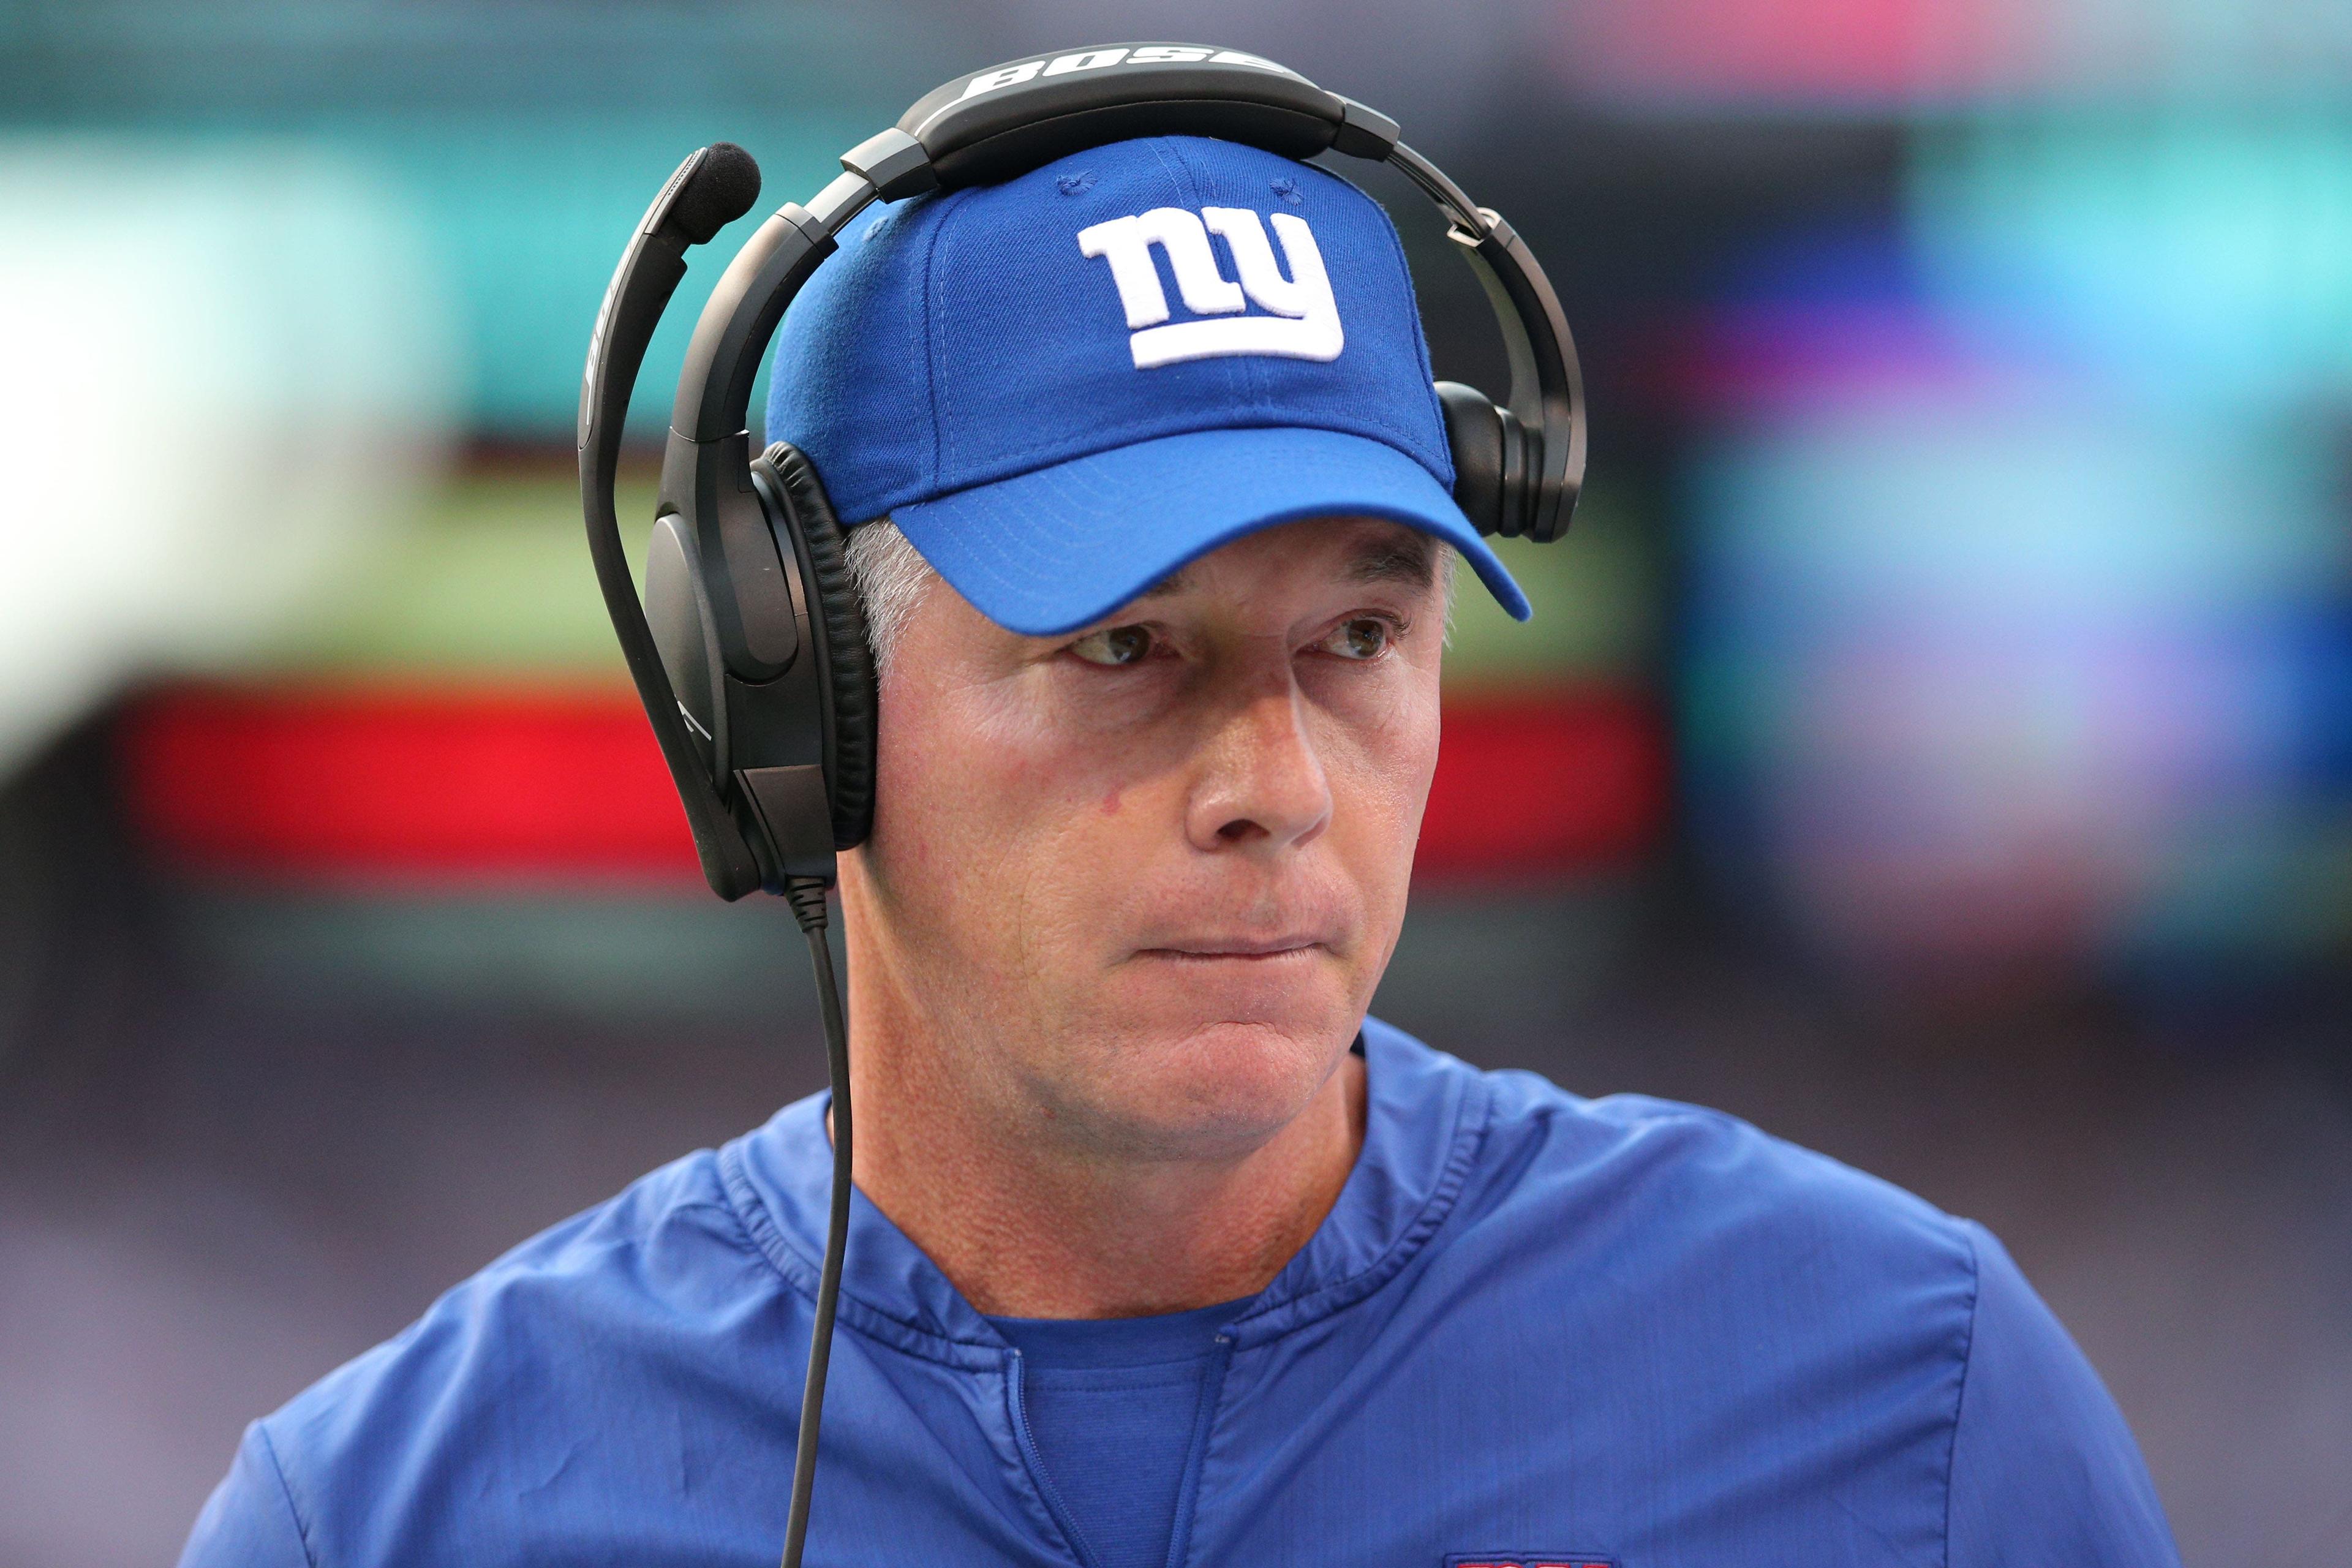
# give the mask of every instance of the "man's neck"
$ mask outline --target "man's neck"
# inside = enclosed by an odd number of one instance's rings
[[[977,1310],[992,1316],[1111,1319],[1178,1311],[1244,1298],[1261,1290],[1311,1236],[1338,1198],[1363,1140],[1365,1086],[1362,1058],[1349,1053],[1298,1117],[1254,1149],[1198,1159],[1132,1159],[1070,1147],[974,1091],[954,1040],[943,1039],[927,1019],[882,988],[852,986],[855,1177],[865,1194],[923,1250]]]

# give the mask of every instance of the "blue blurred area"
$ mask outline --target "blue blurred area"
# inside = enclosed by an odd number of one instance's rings
[[[1939,308],[1984,329],[2036,339],[2101,367],[2119,395],[2172,402],[2202,416],[2314,405],[2340,410],[2352,393],[2352,101],[2340,92],[2317,100],[2265,97],[2252,102],[2184,100],[2118,110],[2084,104],[1971,115],[1922,130],[1912,164],[1906,228]]]
[[[2261,993],[2339,969],[2352,944],[2352,797],[2340,760],[2352,743],[2352,531],[2346,528],[2346,417],[2352,388],[2352,120],[2323,113],[2099,112],[2037,109],[1923,126],[1914,138],[1901,209],[1871,222],[1790,230],[1755,245],[1706,307],[1713,335],[1690,394],[1697,431],[1684,479],[1692,563],[1684,694],[1693,816],[1706,850],[1738,887],[1769,891],[1802,937],[1850,975],[2042,991],[2095,975],[2164,1005],[2215,993]]]

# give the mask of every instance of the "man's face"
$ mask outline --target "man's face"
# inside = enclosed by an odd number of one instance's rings
[[[877,817],[871,842],[843,866],[853,965],[941,1038],[968,1089],[1036,1134],[1120,1157],[1193,1157],[1253,1149],[1298,1114],[1346,1052],[1396,941],[1439,735],[1439,668],[1445,608],[1437,545],[1402,526],[1366,520],[1318,520],[1275,528],[1220,548],[1083,634],[1029,638],[999,628],[937,583],[901,631],[881,690]]]

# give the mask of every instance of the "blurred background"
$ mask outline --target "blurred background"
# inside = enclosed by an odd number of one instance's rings
[[[827,6],[710,1],[0,0],[0,1563],[50,1568],[169,1562],[241,1429],[520,1237],[823,1081],[810,994],[782,913],[710,900],[599,608],[581,535],[570,434],[589,323],[629,226],[685,151],[724,136],[755,152],[772,207],[941,79],[1030,51],[1124,37],[1195,37],[1265,53],[1401,119],[1411,140],[1530,237],[1583,346],[1594,429],[1589,500],[1564,546],[1507,552],[1539,615],[1521,629],[1472,596],[1450,657],[1446,747],[1385,1016],[1475,1061],[1713,1103],[1897,1181],[1999,1231],[2099,1366],[2137,1431],[2190,1563],[2242,1568],[2352,1563],[2352,9],[2329,0],[1623,0]],[[1499,387],[1502,363],[1478,290],[1407,187],[1351,170],[1393,207],[1415,261],[1439,373]],[[699,255],[636,400],[649,454],[698,293],[748,223]],[[646,454],[625,474],[624,515],[651,520]]]

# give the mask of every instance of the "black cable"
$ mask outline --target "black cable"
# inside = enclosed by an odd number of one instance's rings
[[[800,1568],[814,1481],[819,1427],[845,1246],[852,1185],[852,1132],[846,1028],[826,930],[826,885],[817,879],[790,879],[785,894],[809,943],[825,1034],[832,1100],[833,1181],[825,1251],[821,1272],[798,1436],[782,1568]]]

